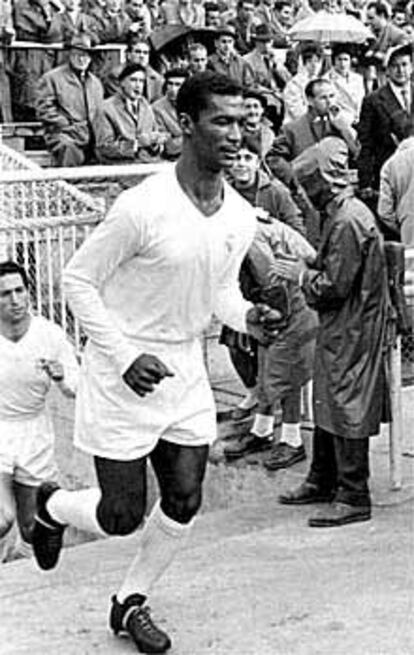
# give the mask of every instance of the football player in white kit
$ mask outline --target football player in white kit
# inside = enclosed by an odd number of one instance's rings
[[[54,434],[51,419],[46,408],[46,398],[54,382],[65,395],[74,395],[78,366],[73,350],[61,328],[43,317],[33,315],[29,308],[29,296],[27,275],[24,269],[13,261],[0,262],[0,539],[8,534],[16,519],[19,532],[16,543],[4,557],[10,559],[20,555],[31,555],[31,534],[35,511],[37,489],[42,481],[55,478],[57,473],[54,454]]]
[[[135,531],[143,520],[146,506],[146,463],[150,460],[160,487],[160,501],[156,503],[145,522],[136,556],[112,600],[110,626],[114,633],[127,632],[141,652],[163,653],[172,645],[169,636],[154,624],[144,603],[153,585],[188,538],[196,514],[200,506],[209,446],[216,437],[215,406],[203,359],[202,336],[213,314],[233,328],[271,338],[281,315],[263,305],[254,306],[243,299],[238,286],[238,270],[256,229],[255,215],[250,205],[224,181],[223,173],[233,162],[240,144],[243,115],[242,88],[233,80],[210,71],[193,76],[182,85],[176,103],[183,133],[183,150],[178,163],[120,194],[103,223],[98,226],[74,256],[66,269],[65,283],[68,300],[89,338],[83,359],[76,405],[75,444],[94,457],[99,488],[70,492],[59,488],[54,484],[43,484],[38,496],[38,510],[33,542],[38,565],[44,569],[53,568],[58,560],[64,528],[69,524],[105,535],[125,535]]]

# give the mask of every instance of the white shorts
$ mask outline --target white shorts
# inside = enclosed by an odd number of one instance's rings
[[[159,439],[185,446],[199,446],[211,444],[216,438],[216,416],[214,400],[204,363],[201,344],[198,339],[177,344],[141,343],[137,352],[157,355],[175,375],[163,379],[153,392],[143,397],[138,396],[123,381],[111,360],[96,350],[92,344],[88,344],[83,358],[76,400],[75,445],[82,450],[96,456],[118,460],[131,460],[146,456],[154,449]]]
[[[51,419],[45,412],[35,417],[28,419],[12,421],[0,420],[0,472],[10,474],[16,482],[29,486],[37,486],[44,480],[57,480],[57,469],[54,454],[54,434]]]

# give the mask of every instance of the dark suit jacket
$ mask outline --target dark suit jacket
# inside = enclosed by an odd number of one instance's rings
[[[275,176],[286,182],[291,175],[290,171],[290,167],[287,163],[292,161],[307,148],[315,144],[324,137],[331,136],[340,136],[337,130],[330,124],[329,120],[326,121],[324,133],[320,133],[318,127],[314,126],[311,115],[308,112],[302,116],[285,124],[280,133],[274,141],[272,147],[266,156],[266,162]]]
[[[357,164],[359,176],[359,183],[361,188],[370,187],[377,189],[379,185],[380,170],[384,162],[392,155],[396,148],[395,135],[400,141],[402,130],[414,125],[414,102],[412,102],[410,115],[405,112],[392,91],[390,86],[387,84],[366,97],[362,105],[358,133],[361,149]],[[411,94],[414,101],[414,86]]]

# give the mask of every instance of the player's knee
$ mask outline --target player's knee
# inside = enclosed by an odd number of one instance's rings
[[[120,495],[122,496],[102,497],[97,510],[97,519],[102,529],[109,535],[113,535],[124,536],[130,534],[136,530],[143,520],[145,509],[145,505],[144,501],[136,496]]]
[[[4,507],[0,509],[0,538],[4,537],[8,533],[12,527],[15,517],[14,513],[11,508]]]
[[[162,498],[161,507],[165,514],[177,522],[185,524],[190,522],[192,518],[196,515],[201,506],[202,500],[202,495],[201,488],[200,488],[188,494],[181,494],[177,493],[169,494],[168,498]]]

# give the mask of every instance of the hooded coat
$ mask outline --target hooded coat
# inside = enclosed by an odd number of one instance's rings
[[[368,208],[352,194],[351,189],[345,189],[329,203],[323,225],[321,244],[313,269],[305,274],[303,289],[308,305],[318,312],[320,327],[317,338],[315,355],[313,400],[316,425],[331,433],[344,438],[359,439],[378,433],[384,405],[384,364],[388,292],[385,260],[381,236],[376,227],[374,217]]]

